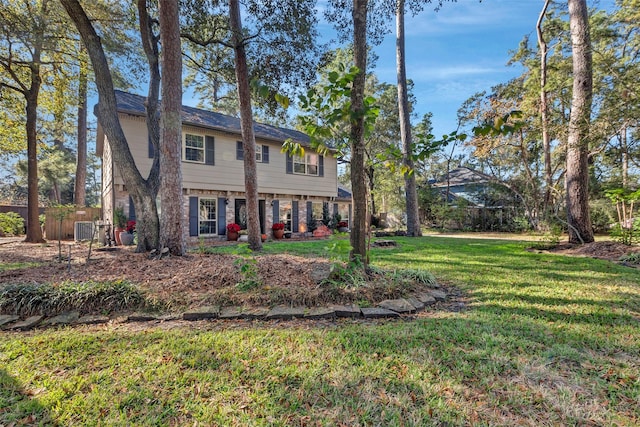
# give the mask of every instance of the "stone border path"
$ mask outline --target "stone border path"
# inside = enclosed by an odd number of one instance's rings
[[[447,301],[451,296],[439,289],[433,289],[405,298],[386,300],[379,303],[374,307],[360,307],[356,305],[332,305],[325,307],[294,307],[281,305],[272,308],[260,307],[234,307],[206,306],[186,311],[180,315],[157,315],[146,313],[136,313],[128,315],[123,321],[131,323],[142,322],[183,320],[192,321],[217,319],[222,320],[285,320],[302,319],[311,320],[345,318],[362,318],[366,319],[397,318],[424,310],[427,307],[441,301]],[[4,331],[25,331],[38,328],[100,324],[104,324],[114,320],[114,317],[95,315],[80,316],[80,312],[73,311],[50,317],[39,315],[32,316],[23,319],[16,315],[0,314],[0,328]]]

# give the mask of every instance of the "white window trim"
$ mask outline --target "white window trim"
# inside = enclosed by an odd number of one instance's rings
[[[313,176],[319,176],[319,154],[305,154],[303,158],[297,156],[293,156],[293,160],[292,170],[293,174]],[[300,165],[304,165],[305,169],[304,173],[296,171],[296,164]],[[316,173],[309,173],[309,166],[316,166]],[[315,163],[310,162],[311,156],[315,157]]]
[[[185,132],[183,133],[182,154],[182,158],[184,162],[194,163],[199,164],[206,164],[206,140],[205,135],[196,133]],[[192,160],[187,159],[186,154],[187,150],[187,135],[198,137],[202,139],[202,148],[194,147],[188,147],[188,148],[196,150],[202,150],[202,161]]]
[[[214,236],[218,235],[217,230],[217,218],[218,212],[217,199],[213,198],[203,197],[198,197],[198,236]],[[201,216],[200,205],[203,200],[207,200],[213,202],[214,214],[214,220],[207,219],[203,219]],[[201,233],[201,222],[214,222],[214,233]]]
[[[279,211],[278,213],[279,217],[279,221],[285,223],[285,231],[292,231],[293,223],[293,200],[280,200]],[[283,218],[283,209],[284,204],[288,206],[288,210],[290,213],[289,219]]]
[[[261,163],[263,162],[262,155],[263,155],[263,151],[262,144],[256,144],[256,149],[255,153],[256,157],[256,162]]]
[[[351,224],[351,219],[349,216],[349,206],[348,204],[346,205],[339,205],[338,212],[339,213],[341,217],[341,221],[343,221],[347,223],[349,227]],[[341,210],[341,206],[344,206],[343,210],[346,214],[344,218],[340,212]]]

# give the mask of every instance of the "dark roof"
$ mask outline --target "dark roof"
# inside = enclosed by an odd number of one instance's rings
[[[241,135],[240,119],[235,117],[209,111],[186,106],[182,106],[182,120],[184,125],[192,125]],[[259,123],[254,121],[254,130],[256,138],[265,139],[279,142],[283,142],[289,139],[308,146],[310,141],[309,137],[304,133],[294,130]],[[117,90],[115,92],[118,111],[134,115],[145,116],[146,112],[144,104],[146,97]]]
[[[459,167],[449,172],[449,186],[472,184],[478,184],[491,182],[493,181],[491,177],[481,172],[465,167]],[[447,177],[445,174],[436,181],[430,181],[430,184],[435,187],[447,186]]]
[[[346,199],[350,200],[352,198],[352,194],[350,190],[344,186],[340,184],[338,184],[338,191],[337,198],[340,199]]]

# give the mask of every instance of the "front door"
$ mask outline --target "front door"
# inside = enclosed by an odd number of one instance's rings
[[[247,229],[247,214],[246,199],[235,199],[235,222],[240,225],[241,229]],[[261,233],[264,233],[265,225],[264,227],[265,209],[265,200],[259,200],[259,220]]]

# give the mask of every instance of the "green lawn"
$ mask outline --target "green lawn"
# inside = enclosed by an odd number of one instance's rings
[[[441,281],[461,288],[468,298],[467,310],[461,313],[437,312],[414,321],[327,324],[308,322],[301,326],[262,322],[239,327],[216,323],[194,324],[193,328],[164,331],[159,329],[136,332],[73,329],[16,334],[0,333],[0,425],[176,425],[298,426],[551,425],[609,425],[634,426],[640,424],[640,271],[604,261],[525,251],[525,245],[517,241],[427,237],[418,239],[398,238],[399,248],[372,250],[372,263],[380,267],[427,269]],[[308,243],[282,242],[266,245],[267,250],[311,254],[326,253],[327,241]]]

